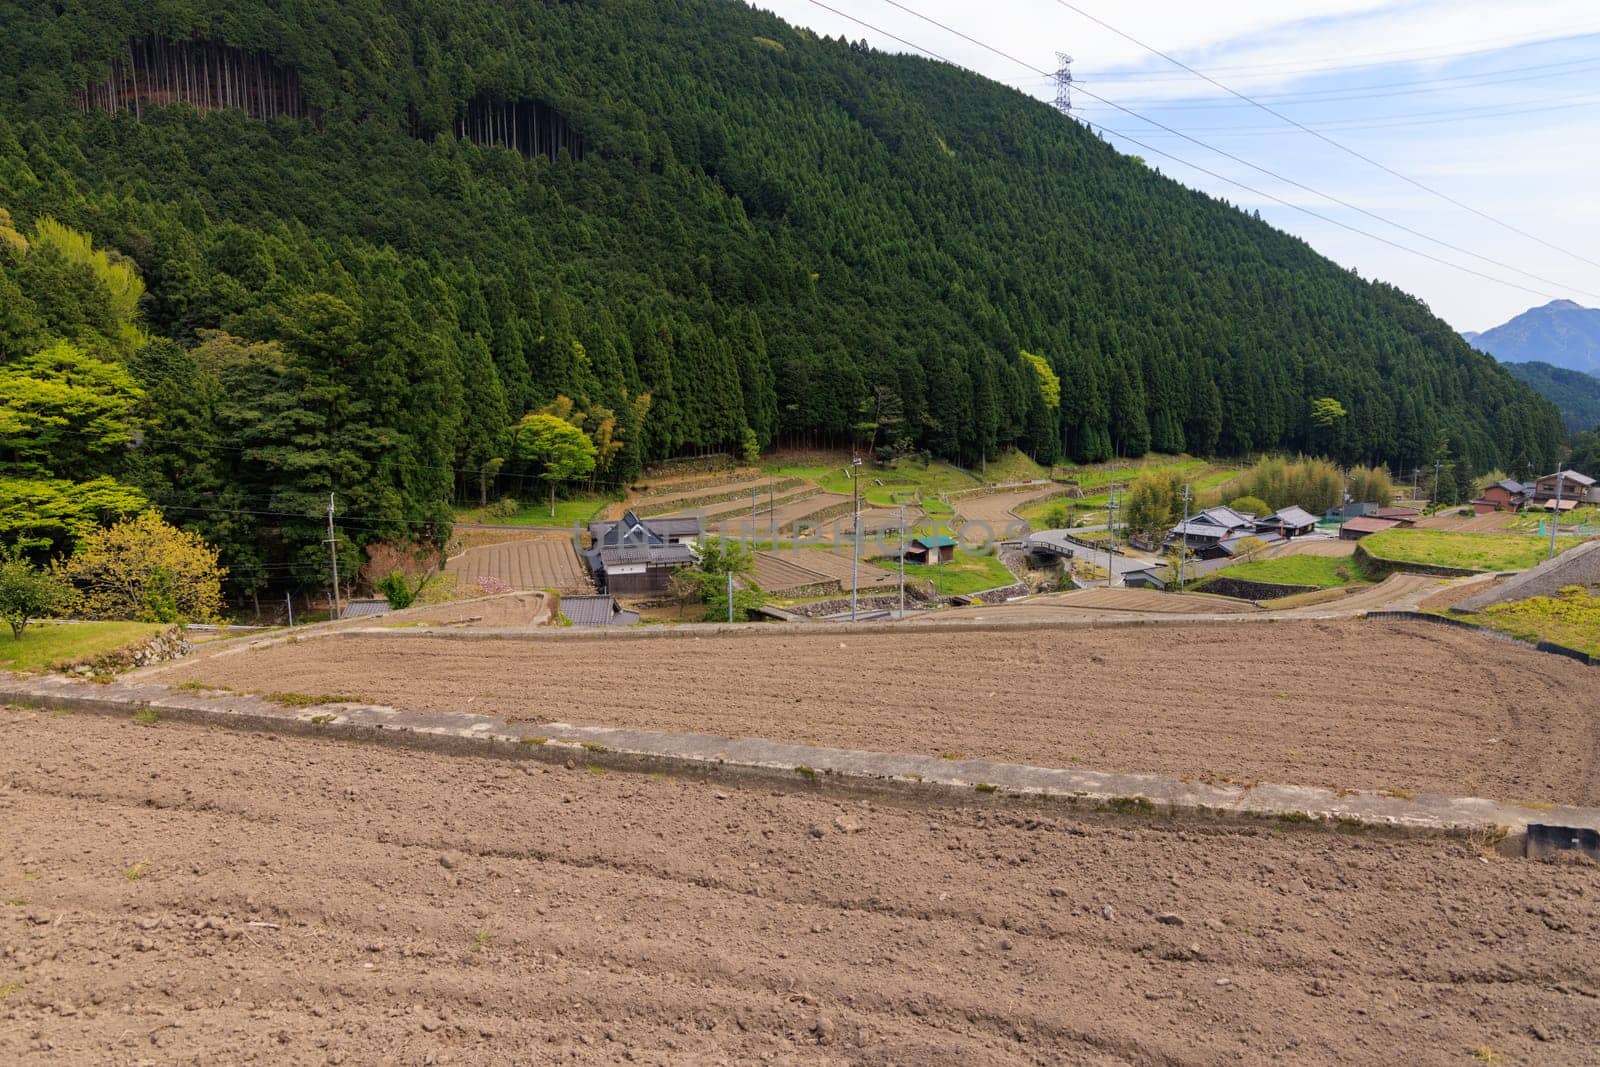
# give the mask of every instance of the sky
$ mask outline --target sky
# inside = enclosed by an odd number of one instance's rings
[[[762,0],[756,5],[824,35],[867,41],[883,51],[913,52],[906,42],[1047,101],[1056,99],[1056,53],[1073,55],[1073,115],[1167,176],[1230,201],[1303,238],[1334,261],[1413,293],[1459,330],[1483,330],[1555,298],[1600,308],[1600,7],[1591,0],[1276,0],[1218,0],[1209,4],[1168,0],[992,0],[986,5],[937,0]],[[1144,48],[1156,49],[1221,83],[1221,88]],[[1277,116],[1228,91],[1268,106]]]

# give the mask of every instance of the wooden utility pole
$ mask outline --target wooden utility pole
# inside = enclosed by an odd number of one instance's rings
[[[340,606],[339,583],[337,564],[337,540],[334,527],[335,499],[334,493],[330,492],[328,511],[328,537],[327,542],[330,548],[331,573],[332,577],[332,619],[338,619],[341,614]]]

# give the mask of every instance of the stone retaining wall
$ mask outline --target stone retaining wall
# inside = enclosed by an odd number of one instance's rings
[[[70,666],[66,669],[67,673],[83,676],[109,675],[179,659],[190,654],[194,647],[187,639],[182,627],[174,624],[142,643],[116,650]]]
[[[1261,601],[1318,591],[1319,586],[1291,585],[1261,582],[1232,578],[1215,577],[1205,581],[1197,587],[1197,591],[1251,601]]]

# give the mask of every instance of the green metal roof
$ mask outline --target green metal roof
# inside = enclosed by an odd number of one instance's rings
[[[927,548],[934,548],[953,547],[957,545],[957,541],[953,538],[945,535],[936,535],[932,536],[914,538],[912,543]]]

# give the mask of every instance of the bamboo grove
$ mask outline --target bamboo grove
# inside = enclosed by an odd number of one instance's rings
[[[1091,461],[1154,450],[1234,455],[1275,448],[1410,468],[1442,454],[1473,469],[1527,473],[1552,463],[1564,436],[1557,413],[1404,292],[1359,278],[1230,204],[1185,189],[1035,100],[944,65],[817,37],[731,0],[594,0],[508,4],[480,0],[371,0],[285,7],[254,0],[85,0],[62,9],[42,0],[0,0],[0,200],[22,237],[52,218],[133,264],[145,292],[108,355],[137,379],[144,425],[114,475],[222,545],[238,589],[314,579],[327,491],[349,498],[354,541],[438,529],[452,500],[517,489],[537,476],[511,456],[506,435],[523,415],[563,398],[612,435],[596,485],[622,485],[653,459],[743,446],[872,444],[923,450],[970,465],[1013,445],[1041,460]],[[27,294],[30,327],[0,327],[0,359],[13,363],[60,339],[93,348],[105,329],[78,322],[79,282],[0,248],[11,288]],[[1336,398],[1348,415],[1330,427],[1310,419],[1313,399]]]

